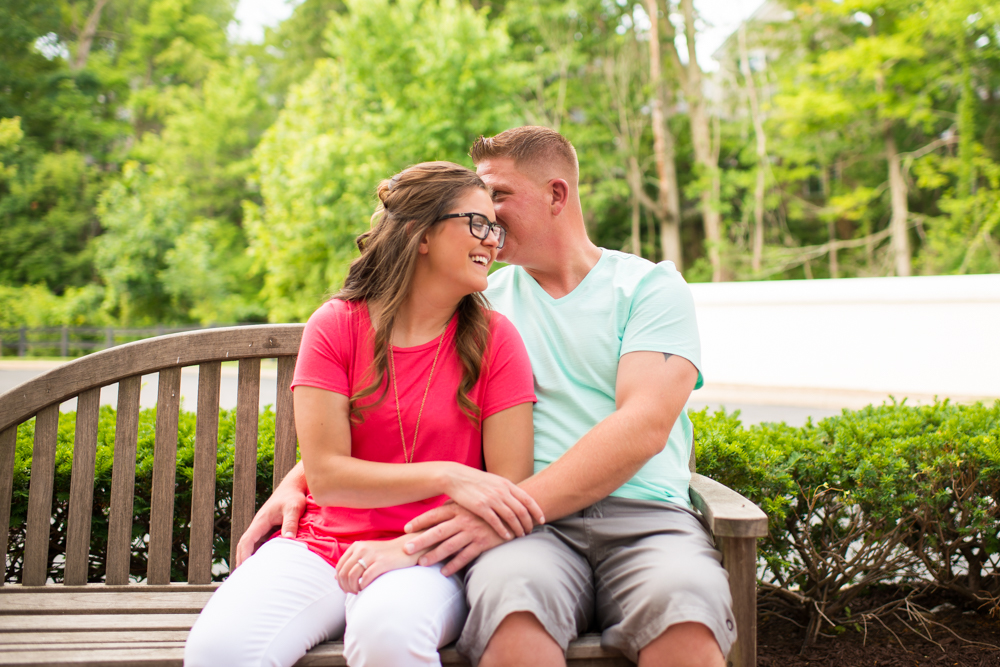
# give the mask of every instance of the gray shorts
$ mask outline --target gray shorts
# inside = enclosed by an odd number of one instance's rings
[[[683,622],[702,623],[712,631],[724,655],[728,655],[736,636],[728,578],[711,538],[695,514],[674,504],[609,497],[575,514],[536,528],[533,534],[507,542],[481,555],[466,571],[466,590],[470,612],[457,648],[473,665],[477,665],[493,633],[507,615],[517,612],[532,612],[564,650],[575,637],[592,627],[602,631],[601,645],[616,648],[636,663],[639,651],[671,626]]]

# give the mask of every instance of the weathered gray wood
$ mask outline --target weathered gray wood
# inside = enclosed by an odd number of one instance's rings
[[[600,644],[600,636],[596,634],[587,634],[572,642],[567,650],[567,658],[573,667],[632,667],[632,663],[615,650],[602,648]],[[326,667],[343,666],[347,664],[343,656],[343,646],[341,642],[326,642],[315,647],[296,663],[295,667]],[[469,665],[452,645],[439,650],[442,665]]]
[[[9,526],[13,486],[13,473],[16,451],[17,426],[15,425],[0,432],[0,526]],[[5,554],[8,547],[9,531],[6,531],[4,539],[5,545]],[[0,579],[0,586],[2,586],[6,576],[6,571]]]
[[[43,586],[47,578],[48,556],[50,541],[55,458],[58,434],[58,404],[43,409],[36,415],[27,518],[27,531],[25,542],[22,584],[30,586]]]
[[[0,646],[17,645],[41,645],[50,644],[54,645],[77,644],[82,645],[114,642],[119,644],[127,642],[140,644],[154,642],[185,642],[190,631],[186,630],[120,630],[111,625],[102,631],[92,632],[62,632],[54,631],[0,633]]]
[[[20,615],[10,616],[0,615],[0,638],[4,633],[25,632],[48,632],[85,633],[102,631],[112,628],[122,631],[129,630],[144,631],[189,631],[197,618],[198,614],[167,614],[145,613],[143,614],[84,614]]]
[[[189,366],[221,359],[234,360],[253,357],[275,357],[298,354],[303,324],[283,324],[223,328],[174,334],[122,345],[83,357],[51,370],[0,395],[0,431],[31,416],[43,407],[69,399],[88,389],[115,383],[129,376],[148,374],[173,366]]]
[[[260,359],[240,359],[239,366],[237,401],[237,415],[235,433],[231,527],[230,564],[234,563],[238,542],[252,519],[255,511],[255,504],[260,374]]]
[[[182,592],[137,592],[104,585],[97,591],[49,593],[46,589],[37,593],[5,594],[0,598],[0,615],[49,614],[84,614],[88,613],[117,614],[155,613],[160,614],[198,614],[211,595],[212,591]]]
[[[194,585],[174,582],[166,585],[130,584],[125,587],[108,588],[104,583],[92,583],[80,586],[50,586],[43,589],[17,584],[7,586],[0,595],[36,594],[41,593],[54,595],[65,594],[98,594],[110,592],[140,595],[151,593],[166,593],[213,592],[219,588],[220,583],[211,583],[204,585]]]
[[[717,537],[764,537],[767,533],[768,516],[748,499],[718,482],[702,475],[693,472],[690,487],[690,495],[692,504],[705,518],[713,535]]]
[[[727,667],[754,667],[756,663],[756,538],[717,537],[716,540],[723,554],[723,564],[729,576],[737,634],[737,640],[727,660]]]
[[[60,665],[72,665],[76,667],[102,667],[108,665],[142,665],[146,667],[182,667],[184,647],[174,648],[137,648],[125,650],[105,649],[86,650],[68,649],[45,651],[0,651],[0,663],[7,665],[16,665],[36,667],[52,667]]]
[[[211,580],[215,511],[215,493],[221,372],[221,362],[202,363],[199,369],[199,381],[193,478],[188,577],[189,584],[208,584]]]
[[[155,444],[148,559],[147,564],[147,583],[154,585],[168,584],[170,580],[172,535],[174,511],[176,457],[177,448],[180,395],[181,368],[162,369],[159,373]]]
[[[119,384],[117,414],[108,535],[106,581],[107,585],[126,585],[129,581],[133,516],[135,470],[140,402],[141,376],[136,375],[123,379]]]
[[[273,470],[273,484],[275,488],[296,463],[296,451],[297,441],[294,421],[293,398],[291,388],[297,356],[284,356],[278,358],[277,389],[275,425],[275,436]]]
[[[73,459],[67,532],[67,546],[64,585],[83,585],[87,582],[93,507],[93,495],[100,403],[100,388],[93,388],[80,394],[77,405]]]

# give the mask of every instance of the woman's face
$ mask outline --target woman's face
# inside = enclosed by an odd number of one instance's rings
[[[420,247],[420,251],[430,275],[444,281],[463,295],[486,289],[489,269],[496,257],[498,241],[494,233],[488,234],[486,239],[478,239],[470,232],[469,217],[443,219],[431,228]],[[458,198],[444,214],[459,213],[479,213],[492,222],[496,220],[492,201],[488,193],[478,188],[471,188]]]

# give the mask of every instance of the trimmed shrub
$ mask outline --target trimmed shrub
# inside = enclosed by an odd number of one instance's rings
[[[1000,612],[1000,405],[953,405],[946,401],[916,408],[900,403],[872,406],[797,428],[781,424],[763,424],[743,429],[736,414],[693,412],[699,471],[743,493],[769,513],[769,535],[760,541],[760,583],[764,593],[810,612],[809,637],[814,640],[823,625],[850,613],[848,604],[876,584],[901,584],[905,587],[936,586],[954,592],[977,606]]]
[[[693,412],[699,470],[748,496],[769,514],[769,535],[760,541],[759,576],[763,603],[791,606],[810,614],[809,636],[814,639],[824,625],[841,622],[851,614],[849,605],[876,585],[891,585],[909,590],[938,586],[964,598],[974,605],[1000,612],[1000,400],[993,404],[953,405],[946,401],[919,407],[896,403],[852,411],[798,428],[781,423],[743,427],[737,413]],[[95,476],[89,581],[102,581],[105,568],[113,454],[115,411],[107,406],[101,408]],[[156,411],[151,408],[140,413],[131,566],[132,579],[145,578],[150,509]],[[179,422],[172,580],[186,581],[195,425],[195,413],[182,411]],[[65,549],[75,413],[60,415],[48,576],[61,582]],[[220,411],[216,496],[216,535],[213,577],[223,579],[228,569],[235,411]],[[7,558],[7,581],[20,580],[34,425],[31,420],[18,429],[12,513]],[[257,468],[257,507],[271,494],[275,414],[269,408],[260,414]]]

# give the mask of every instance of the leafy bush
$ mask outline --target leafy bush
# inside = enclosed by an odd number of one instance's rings
[[[850,612],[848,605],[858,596],[881,582],[917,587],[932,585],[952,591],[976,605],[1000,611],[1000,404],[959,406],[944,402],[917,408],[900,403],[872,406],[797,428],[781,424],[763,424],[743,429],[736,414],[693,412],[699,471],[735,488],[758,504],[770,516],[769,535],[760,541],[760,576],[762,589],[784,603],[808,610],[810,617],[809,637],[815,639],[823,624]]]
[[[769,535],[760,541],[759,575],[764,604],[789,605],[810,614],[810,636],[815,639],[824,623],[835,623],[851,614],[849,605],[877,585],[893,585],[912,590],[936,586],[963,597],[975,605],[1000,610],[1000,400],[992,405],[953,405],[945,401],[919,408],[896,403],[852,411],[798,428],[781,423],[743,427],[737,414],[693,412],[699,470],[744,494],[769,514]],[[89,581],[100,581],[104,577],[113,456],[115,410],[101,407],[96,466]],[[131,572],[134,579],[145,578],[156,414],[153,408],[140,413],[136,476]],[[181,411],[179,425],[172,572],[172,580],[186,580],[195,424],[195,414]],[[61,582],[65,549],[75,413],[60,415],[48,575]],[[215,578],[224,578],[229,550],[235,411],[221,411],[216,486]],[[34,423],[28,421],[18,432],[7,579],[20,580]],[[269,409],[260,414],[257,469],[257,506],[271,493],[275,414]]]
[[[105,575],[115,432],[115,409],[102,405],[100,412],[95,472],[88,581],[101,582]],[[139,417],[130,573],[134,580],[146,577],[152,487],[156,409],[142,410]],[[193,412],[181,411],[179,418],[175,493],[171,581],[186,581],[187,574],[196,418]],[[49,577],[56,582],[62,581],[66,545],[68,510],[76,413],[60,414],[59,422],[48,567]],[[236,410],[220,410],[216,479],[216,503],[213,578],[222,580],[228,571],[230,519]],[[34,430],[34,419],[18,427],[11,516],[8,538],[6,581],[20,581],[22,567]],[[274,438],[274,412],[268,407],[260,414],[258,425],[256,502],[258,506],[271,494]]]

